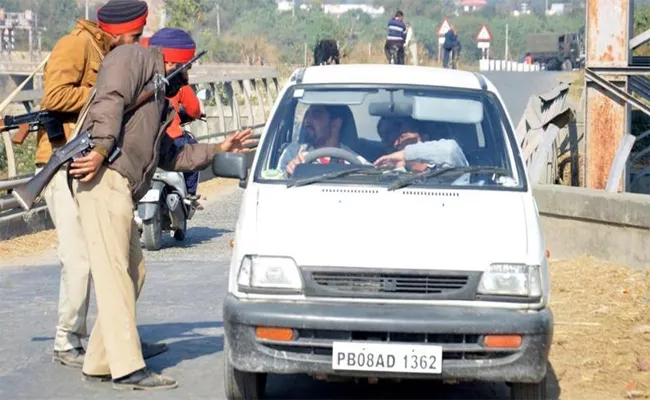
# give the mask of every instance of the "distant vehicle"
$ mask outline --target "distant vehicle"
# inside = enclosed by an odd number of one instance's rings
[[[575,32],[541,34],[529,35],[527,38],[527,46],[526,51],[531,53],[533,59],[533,63],[539,63],[547,70],[557,70],[570,71],[574,69],[580,69],[584,68],[585,60],[585,54],[584,25],[579,31]]]

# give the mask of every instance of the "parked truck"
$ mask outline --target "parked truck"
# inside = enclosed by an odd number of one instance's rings
[[[576,32],[554,33],[529,35],[527,38],[527,50],[530,54],[534,63],[539,63],[547,70],[559,70],[570,71],[574,69],[584,69],[585,55],[584,26]]]

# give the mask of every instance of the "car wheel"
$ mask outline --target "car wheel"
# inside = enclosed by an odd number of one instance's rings
[[[547,400],[546,386],[547,388],[547,381],[545,377],[541,382],[535,383],[511,383],[511,400]]]
[[[267,374],[263,373],[256,373],[240,371],[234,368],[230,362],[228,342],[224,342],[224,387],[226,399],[231,400],[253,400],[262,399],[264,396],[267,378]]]

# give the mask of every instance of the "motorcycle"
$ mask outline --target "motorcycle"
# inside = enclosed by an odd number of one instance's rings
[[[138,202],[137,209],[134,213],[134,218],[141,235],[141,242],[147,250],[152,251],[159,250],[162,246],[162,235],[167,230],[176,241],[184,241],[187,230],[187,221],[191,219],[197,209],[197,203],[188,194],[183,172],[167,171],[158,168],[153,177],[150,189]],[[181,127],[191,122],[181,107]],[[205,121],[203,112],[201,120]]]

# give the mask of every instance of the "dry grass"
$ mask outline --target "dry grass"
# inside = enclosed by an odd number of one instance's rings
[[[56,234],[54,230],[46,230],[31,234],[8,240],[0,241],[0,260],[8,261],[15,258],[22,257],[28,257],[40,254],[46,251],[56,248]],[[1,261],[0,266],[3,264]]]
[[[216,178],[206,181],[199,183],[197,192],[201,195],[203,199],[210,201],[211,200],[224,191],[238,184],[239,180],[235,179]]]
[[[551,305],[554,314],[555,328],[550,360],[558,377],[563,399],[619,399],[631,394],[650,399],[650,272],[632,270],[628,268],[609,264],[586,257],[580,259],[551,263],[552,289]]]

